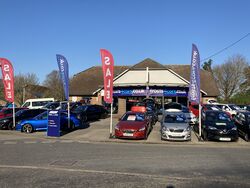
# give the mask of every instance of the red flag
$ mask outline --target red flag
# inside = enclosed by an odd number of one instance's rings
[[[113,95],[113,72],[114,62],[112,54],[108,51],[104,49],[102,49],[100,50],[101,54],[102,66],[103,71],[104,83],[104,101],[107,103],[112,103]]]
[[[10,102],[14,102],[14,74],[13,67],[11,63],[11,62],[4,58],[0,58],[0,65],[2,69],[3,82],[4,86],[5,99]]]

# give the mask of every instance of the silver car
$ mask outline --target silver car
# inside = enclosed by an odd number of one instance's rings
[[[184,141],[190,141],[191,139],[191,127],[186,118],[185,114],[182,112],[165,112],[162,119],[161,126],[161,139],[164,140]]]

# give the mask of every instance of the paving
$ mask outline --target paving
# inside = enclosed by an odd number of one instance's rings
[[[124,143],[128,143],[151,144],[164,144],[195,145],[193,144],[200,145],[210,145],[233,146],[238,145],[242,146],[244,145],[249,146],[249,142],[244,141],[242,138],[239,138],[238,142],[215,142],[211,141],[207,142],[201,140],[200,142],[199,137],[196,133],[192,131],[192,140],[187,142],[179,141],[162,141],[160,134],[160,122],[157,122],[153,127],[153,129],[149,135],[147,140],[120,139],[114,138],[110,138],[110,132],[109,134],[110,124],[110,118],[105,118],[107,119],[103,119],[96,121],[87,123],[81,127],[71,132],[63,134],[60,138],[54,137],[48,137],[45,132],[35,132],[31,134],[27,134],[16,131],[10,131],[0,130],[0,141],[15,141],[24,139],[29,140],[33,140],[34,139],[44,141],[49,140],[47,141],[55,140],[64,141],[66,140],[84,142],[105,142]],[[114,116],[112,120],[113,129],[118,121],[118,117]]]

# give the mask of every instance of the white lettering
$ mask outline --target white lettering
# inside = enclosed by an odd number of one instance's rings
[[[108,89],[106,92],[106,98],[109,99],[110,99],[110,91]]]
[[[111,72],[109,68],[107,68],[106,73],[107,74],[104,76],[108,77],[106,76],[111,76]]]
[[[4,80],[11,80],[9,74],[6,74],[4,78]]]
[[[4,64],[4,68],[3,66],[4,71],[9,72],[10,70],[9,69],[9,65],[8,64]]]
[[[7,84],[7,88],[5,89],[11,89],[11,86],[9,81]]]
[[[108,79],[107,88],[110,88],[110,83],[111,83],[110,79]]]
[[[106,65],[110,65],[110,58],[108,57],[104,57],[104,62]]]

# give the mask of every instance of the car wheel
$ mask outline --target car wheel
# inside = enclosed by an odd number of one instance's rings
[[[31,124],[24,124],[22,128],[22,132],[28,133],[32,133],[33,132],[33,128]]]
[[[82,123],[88,122],[87,121],[87,116],[84,115],[82,118]]]
[[[249,135],[246,133],[244,137],[245,141],[247,141],[248,143],[249,139]]]
[[[74,130],[75,129],[75,125],[74,122],[70,122],[70,126],[71,130]]]
[[[14,124],[10,123],[8,125],[8,130],[13,130],[13,125]]]
[[[207,132],[205,130],[203,133],[203,139],[204,141],[208,141],[208,139]]]

